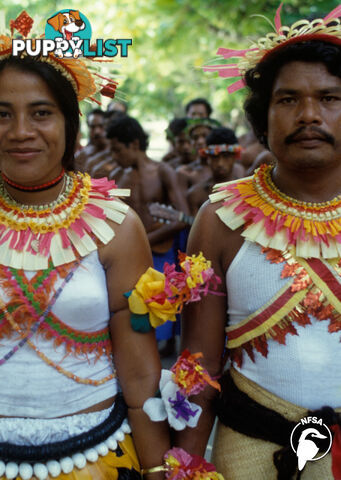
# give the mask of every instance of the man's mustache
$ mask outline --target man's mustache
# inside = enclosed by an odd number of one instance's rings
[[[335,138],[331,135],[318,127],[314,126],[312,126],[308,128],[304,126],[302,126],[297,129],[297,130],[290,134],[285,138],[285,144],[289,144],[294,143],[297,139],[298,136],[303,133],[309,133],[309,134],[313,132],[317,134],[320,139],[323,140],[332,145],[335,145]]]

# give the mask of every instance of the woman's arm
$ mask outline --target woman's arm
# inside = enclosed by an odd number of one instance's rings
[[[142,409],[145,400],[154,396],[158,389],[161,368],[154,331],[147,333],[138,333],[131,329],[128,302],[123,294],[133,289],[139,278],[152,264],[151,252],[145,232],[142,224],[134,212],[130,209],[124,221],[118,228],[115,224],[116,235],[110,243],[102,249],[101,258],[106,269],[110,308],[112,315],[110,325],[113,348],[114,362],[125,400],[128,406],[128,414],[133,433],[134,442],[142,468],[149,468],[162,465],[165,452],[169,449],[169,432],[168,425],[164,422],[153,423]],[[157,480],[164,478],[164,473],[154,473],[145,477]]]

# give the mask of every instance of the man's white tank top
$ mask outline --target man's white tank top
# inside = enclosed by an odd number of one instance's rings
[[[259,352],[254,351],[255,359],[254,363],[244,351],[243,355],[243,363],[241,368],[235,367],[245,376],[279,397],[308,409],[316,409],[328,405],[334,408],[341,406],[341,355],[340,332],[332,333],[328,332],[329,320],[321,321],[311,317],[311,325],[302,326],[295,324],[297,335],[286,334],[286,344],[282,345],[272,339],[268,340],[268,354],[266,359]],[[258,244],[245,241],[230,266],[226,273],[226,283],[228,294],[228,324],[233,325],[237,324],[269,301],[289,280],[281,278],[283,264],[270,263],[261,252],[261,248]]]

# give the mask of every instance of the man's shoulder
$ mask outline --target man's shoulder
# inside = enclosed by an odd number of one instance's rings
[[[198,213],[196,217],[195,224],[200,226],[200,228],[204,231],[214,235],[217,230],[227,233],[230,229],[225,225],[221,221],[216,211],[220,208],[220,204],[212,203],[208,200],[203,203],[203,204],[200,208]]]

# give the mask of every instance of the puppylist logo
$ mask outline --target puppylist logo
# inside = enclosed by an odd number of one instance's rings
[[[58,57],[68,57],[72,58],[85,57],[107,57],[112,58],[118,55],[124,57],[128,57],[128,48],[132,43],[132,39],[97,39],[93,44],[91,41],[92,29],[89,21],[84,14],[77,10],[65,9],[57,12],[47,20],[45,30],[45,38],[27,39],[12,39],[12,46],[13,56],[18,56],[24,51],[31,56],[36,56],[40,55],[46,57],[49,53],[53,53]]]
[[[301,419],[299,423],[293,428],[290,438],[290,443],[293,450],[296,454],[298,459],[298,467],[299,471],[302,471],[308,461],[316,461],[324,457],[329,451],[332,445],[332,435],[330,429],[321,421],[323,420],[313,416],[309,416]]]

